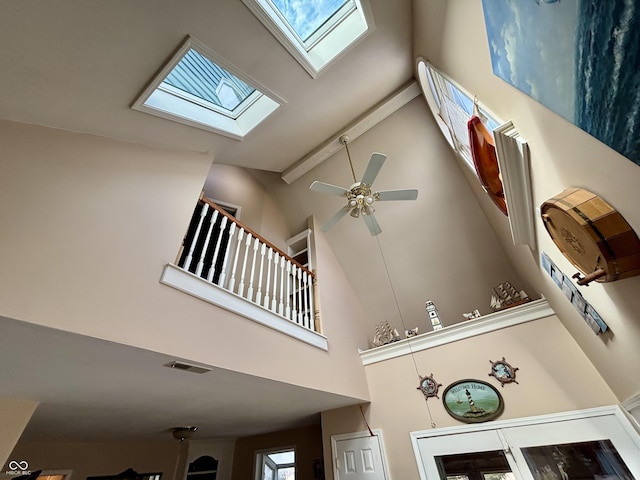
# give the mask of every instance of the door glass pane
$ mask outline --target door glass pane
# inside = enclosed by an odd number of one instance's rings
[[[485,452],[437,456],[435,459],[440,475],[441,480],[516,480],[513,474],[503,451],[489,451]]]
[[[611,480],[615,479],[634,480],[633,476],[623,461],[610,440],[603,440],[568,444],[522,448],[522,452],[535,480],[571,480],[578,479]]]

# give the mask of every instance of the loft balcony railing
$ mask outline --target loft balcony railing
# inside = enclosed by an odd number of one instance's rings
[[[319,322],[315,319],[316,311],[314,307],[314,273],[299,263],[255,232],[242,224],[216,204],[205,198],[201,198],[195,211],[176,263],[178,267],[198,277],[308,330],[320,333]]]

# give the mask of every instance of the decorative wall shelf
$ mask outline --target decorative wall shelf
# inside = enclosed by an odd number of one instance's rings
[[[432,331],[413,337],[382,346],[359,352],[364,366],[443,345],[508,327],[555,315],[547,300],[543,297],[542,299],[529,302],[523,305],[493,313],[474,319],[448,326],[436,331]]]

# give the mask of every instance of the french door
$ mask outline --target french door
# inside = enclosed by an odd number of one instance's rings
[[[579,479],[608,480],[640,480],[640,437],[633,424],[619,407],[607,407],[576,412],[495,422],[465,427],[458,427],[411,433],[412,440],[422,480],[574,480]]]

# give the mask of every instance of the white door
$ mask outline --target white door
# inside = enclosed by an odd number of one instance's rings
[[[368,431],[349,434],[332,436],[332,449],[334,464],[334,480],[384,480],[388,478],[381,434],[380,430],[373,430],[374,437]]]

